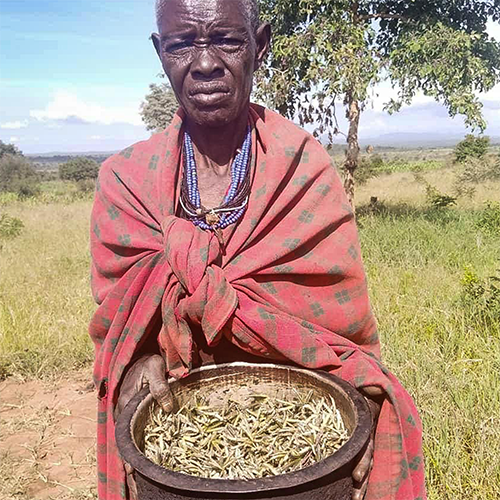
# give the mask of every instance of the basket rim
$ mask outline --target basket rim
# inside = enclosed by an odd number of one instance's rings
[[[324,371],[299,368],[293,366],[265,363],[232,362],[232,363],[205,365],[192,371],[182,380],[187,380],[191,375],[200,374],[210,370],[232,368],[277,369],[298,372],[312,379],[325,381],[347,396],[351,402],[355,415],[355,428],[349,440],[335,453],[312,465],[296,471],[269,477],[248,480],[238,479],[217,479],[197,477],[169,470],[152,462],[138,448],[133,437],[133,430],[134,417],[140,407],[150,404],[153,398],[147,387],[142,390],[131,399],[117,419],[115,426],[115,438],[120,455],[125,462],[147,479],[176,490],[213,494],[221,493],[230,494],[252,493],[288,489],[316,481],[344,467],[359,454],[366,444],[371,434],[372,418],[368,404],[362,395],[349,383],[336,376]],[[169,383],[177,381],[170,378]]]

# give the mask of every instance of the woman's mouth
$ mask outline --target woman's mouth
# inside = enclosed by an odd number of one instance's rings
[[[192,93],[190,99],[200,106],[213,106],[219,103],[228,97],[229,93],[230,92],[218,90],[213,91],[209,90],[204,91],[197,91],[196,93]]]

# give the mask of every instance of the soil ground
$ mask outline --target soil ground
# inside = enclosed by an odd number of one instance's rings
[[[51,381],[24,381],[13,378],[0,382],[0,500],[79,500],[96,498],[95,444],[96,426],[96,398],[93,387],[90,367]]]

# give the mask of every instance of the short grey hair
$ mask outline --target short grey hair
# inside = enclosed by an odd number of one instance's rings
[[[245,17],[246,17],[254,33],[256,32],[260,24],[260,15],[259,0],[237,0],[243,4]],[[160,18],[163,10],[169,0],[156,0],[156,16],[157,22]]]

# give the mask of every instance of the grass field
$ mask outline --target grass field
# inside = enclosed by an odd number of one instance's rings
[[[0,240],[0,375],[13,374],[30,377],[43,377],[52,375],[57,372],[79,367],[92,359],[92,347],[86,331],[94,307],[89,288],[89,263],[88,234],[90,201],[82,201],[69,204],[57,203],[12,203],[0,210],[20,219],[25,226],[20,236],[14,239]]]
[[[358,189],[356,198],[361,239],[373,306],[379,322],[385,363],[400,379],[415,399],[424,423],[424,441],[429,499],[434,500],[497,500],[500,496],[500,311],[492,293],[494,281],[487,281],[500,267],[500,208],[486,208],[485,201],[500,202],[500,181],[481,184],[472,199],[459,200],[456,207],[437,209],[428,206],[424,187],[407,171],[372,178]],[[85,331],[94,307],[89,290],[88,221],[91,203],[86,199],[70,202],[52,194],[41,203],[5,201],[0,211],[21,219],[26,227],[19,237],[0,241],[0,373],[22,377],[50,377],[89,363],[92,357],[92,347]],[[449,168],[424,172],[425,178],[443,192],[450,191],[455,176]],[[377,206],[369,207],[371,196],[378,196]]]

